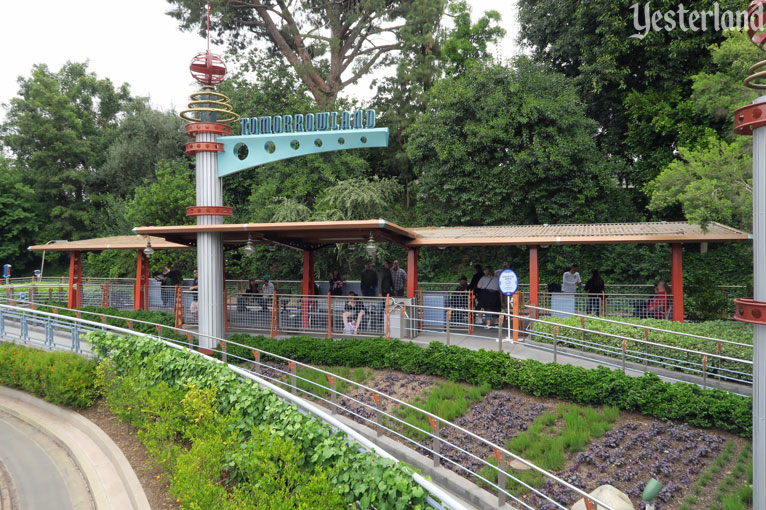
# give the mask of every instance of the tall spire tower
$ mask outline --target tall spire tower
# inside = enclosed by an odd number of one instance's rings
[[[188,109],[181,112],[180,117],[187,121],[186,134],[195,140],[186,145],[186,153],[196,157],[196,206],[187,208],[187,216],[197,217],[197,225],[208,225],[223,224],[223,216],[232,216],[231,208],[223,206],[221,181],[218,175],[217,153],[223,150],[223,144],[217,141],[218,136],[231,135],[231,127],[227,125],[238,120],[238,115],[231,110],[227,97],[215,91],[215,87],[225,79],[226,69],[224,61],[210,52],[210,7],[208,2],[207,7],[207,51],[198,54],[191,60],[190,73],[201,86],[201,90],[191,95]],[[217,346],[216,338],[224,338],[224,288],[225,284],[222,237],[220,233],[199,232],[197,238],[199,321],[199,350],[210,352]]]

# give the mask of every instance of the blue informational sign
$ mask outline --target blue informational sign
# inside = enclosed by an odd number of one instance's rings
[[[5,264],[3,267],[3,278],[10,278],[12,265],[8,264]]]
[[[500,273],[499,278],[499,286],[500,290],[504,295],[509,296],[513,295],[517,291],[518,287],[518,278],[516,274],[513,270],[509,269],[505,269]]]

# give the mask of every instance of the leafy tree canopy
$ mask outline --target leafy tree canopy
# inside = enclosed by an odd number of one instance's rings
[[[210,3],[215,20],[211,25],[220,41],[227,40],[231,46],[240,49],[252,46],[258,41],[265,41],[269,44],[267,55],[280,55],[291,66],[322,109],[333,106],[339,92],[375,69],[392,63],[396,52],[402,48],[402,42],[396,37],[398,32],[441,17],[446,0],[295,0],[218,0]],[[169,14],[180,21],[183,29],[197,29],[204,35],[206,28],[206,0],[167,0],[173,7]]]
[[[116,89],[108,79],[100,79],[93,73],[87,72],[87,64],[68,62],[57,72],[53,72],[44,65],[35,65],[29,78],[19,77],[19,95],[12,99],[6,113],[6,122],[0,126],[0,138],[16,159],[25,183],[32,187],[44,213],[42,235],[48,238],[76,238],[84,229],[90,210],[88,198],[94,173],[104,163],[106,151],[114,138],[120,114],[130,97],[127,84]]]
[[[609,186],[608,173],[593,139],[597,126],[587,118],[572,82],[525,58],[519,58],[506,67],[499,65],[470,65],[466,73],[437,82],[429,93],[428,109],[408,131],[407,153],[416,165],[418,177],[418,214],[423,224],[438,225],[529,224],[592,221],[599,217],[599,207]]]

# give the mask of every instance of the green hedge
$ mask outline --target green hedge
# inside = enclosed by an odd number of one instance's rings
[[[98,394],[94,386],[95,362],[86,359],[74,353],[44,351],[32,348],[27,348],[17,344],[0,342],[0,385],[22,389],[55,404],[75,408],[90,407]]]
[[[635,411],[661,419],[680,420],[699,427],[716,427],[746,437],[752,436],[752,399],[716,389],[703,390],[694,385],[682,383],[671,384],[650,373],[636,378],[604,367],[593,369],[527,360],[519,360],[497,351],[476,351],[434,342],[424,349],[410,342],[381,339],[349,339],[337,340],[296,337],[280,340],[259,336],[236,334],[228,339],[249,347],[228,346],[229,354],[252,360],[251,347],[314,365],[329,365],[397,370],[409,373],[434,375],[472,384],[489,384],[494,388],[514,387],[532,395],[591,405],[612,405],[624,410]]]
[[[710,321],[702,323],[683,323],[652,319],[626,319],[622,321],[641,326],[646,326],[753,345],[753,330],[750,324],[732,321]],[[567,328],[562,326],[582,327],[580,317],[569,318],[550,318],[543,322],[535,322],[534,331],[546,336],[533,335],[535,341],[552,344],[555,324],[559,324],[559,341],[566,343],[566,337],[615,348],[618,352],[603,351],[594,347],[584,347],[585,351],[621,358],[622,340],[615,338],[611,338],[595,333],[587,333]],[[649,330],[649,341],[665,345],[684,348],[712,354],[718,354],[716,342]],[[644,329],[596,320],[585,319],[585,326],[588,330],[641,340],[645,340]],[[702,363],[701,356],[654,346],[628,343],[628,349],[664,357],[670,357],[698,365]],[[752,361],[752,348],[721,343],[721,355]],[[731,370],[752,374],[752,366],[723,360],[719,367]],[[709,366],[713,371],[718,366],[719,360],[709,359]],[[673,369],[677,369],[669,364],[661,363],[658,358],[654,365]],[[698,375],[698,370],[687,370]]]
[[[406,508],[425,509],[425,491],[412,480],[412,468],[404,464],[381,458],[374,453],[358,451],[344,434],[335,432],[315,418],[298,412],[297,408],[282,401],[275,394],[239,377],[224,365],[210,362],[187,350],[173,349],[149,337],[119,337],[105,332],[90,332],[87,337],[97,355],[110,361],[101,365],[110,368],[137,388],[158,388],[166,385],[168,392],[184,391],[190,388],[215,388],[214,409],[220,416],[235,420],[226,427],[240,432],[242,441],[248,441],[265,429],[290,442],[297,449],[295,460],[302,469],[317,473],[325,472],[332,485],[349,502],[359,501],[363,508],[392,509]],[[244,449],[243,442],[237,441],[229,444],[230,460]],[[230,479],[241,474],[234,461],[228,474]],[[143,403],[129,406],[131,411],[144,414]],[[149,420],[154,420],[158,413],[150,412]],[[191,505],[185,508],[211,508]]]

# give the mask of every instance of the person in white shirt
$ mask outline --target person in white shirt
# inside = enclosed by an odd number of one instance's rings
[[[579,273],[579,268],[576,264],[571,266],[570,270],[564,273],[563,276],[562,292],[567,293],[572,293],[576,292],[578,286],[582,285],[581,280]]]

